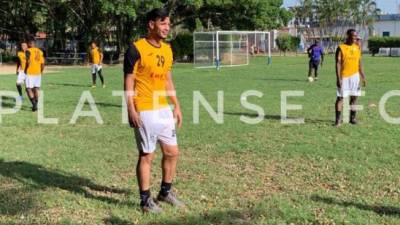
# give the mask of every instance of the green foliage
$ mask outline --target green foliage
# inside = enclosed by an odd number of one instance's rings
[[[171,45],[173,50],[174,56],[174,58],[181,61],[181,60],[192,61],[193,57],[193,34],[191,33],[182,33],[177,36],[172,40]]]
[[[276,40],[276,43],[280,51],[282,51],[285,53],[288,51],[296,51],[300,43],[300,39],[299,37],[295,37],[288,34],[282,34],[278,36]]]
[[[368,40],[368,45],[370,52],[374,55],[378,53],[379,52],[379,48],[400,48],[400,37],[373,37]]]
[[[101,0],[95,1],[73,0],[55,0],[49,1],[17,0],[15,1],[1,1],[2,13],[0,20],[3,29],[1,32],[10,36],[12,40],[18,41],[33,35],[38,31],[45,32],[51,41],[47,48],[47,52],[66,49],[67,40],[75,40],[79,41],[78,51],[85,52],[91,40],[97,40],[104,44],[111,44],[116,43],[119,52],[124,50],[129,42],[138,37],[146,34],[145,14],[150,10],[157,7],[165,7],[170,11],[172,26],[173,36],[186,31],[194,31],[202,28],[234,30],[252,30],[257,29],[261,30],[278,28],[286,24],[292,17],[291,13],[282,7],[283,1],[279,0],[260,1],[256,0],[183,0],[179,1],[153,0]]]

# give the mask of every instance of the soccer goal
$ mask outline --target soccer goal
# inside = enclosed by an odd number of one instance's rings
[[[194,50],[194,68],[216,68],[249,65],[249,58],[253,56],[265,56],[267,65],[271,63],[271,40],[270,32],[264,31],[216,31],[212,32],[195,32],[193,36]]]

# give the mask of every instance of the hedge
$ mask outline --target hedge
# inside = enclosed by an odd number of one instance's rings
[[[190,33],[184,33],[177,35],[171,42],[171,44],[174,56],[174,59],[180,61],[192,61],[193,59],[193,35]]]
[[[283,35],[279,35],[276,40],[276,43],[280,51],[282,51],[285,53],[288,51],[296,51],[300,43],[300,38],[298,37],[291,36],[288,34],[281,34]]]
[[[368,43],[369,51],[374,55],[378,53],[380,48],[400,48],[400,37],[371,37],[373,38],[369,38]]]

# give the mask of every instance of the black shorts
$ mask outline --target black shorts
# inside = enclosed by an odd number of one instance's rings
[[[320,62],[320,60],[310,60],[309,65],[310,69],[318,69]]]

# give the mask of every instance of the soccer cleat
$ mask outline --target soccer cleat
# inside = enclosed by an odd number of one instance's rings
[[[358,123],[356,119],[354,118],[349,121],[351,123],[349,124],[355,125],[359,124]]]
[[[24,96],[18,96],[17,100],[21,102],[22,102],[24,98],[22,97]]]
[[[101,86],[104,88],[106,88],[106,85],[104,84]]]
[[[92,85],[91,88],[96,88],[96,85]]]
[[[157,200],[163,202],[165,202],[179,208],[184,208],[185,206],[185,204],[177,198],[175,194],[171,191],[171,193],[170,191],[166,197],[165,195],[165,197],[160,194],[158,195]]]
[[[154,202],[153,198],[148,198],[147,202],[143,205],[141,205],[141,208],[144,213],[151,213],[158,214],[163,212],[163,209]]]
[[[315,80],[311,77],[308,77],[308,82],[313,82]]]
[[[318,81],[318,77],[316,77],[315,76],[314,81]]]
[[[32,112],[36,112],[38,110],[37,107],[38,106],[32,106]]]

